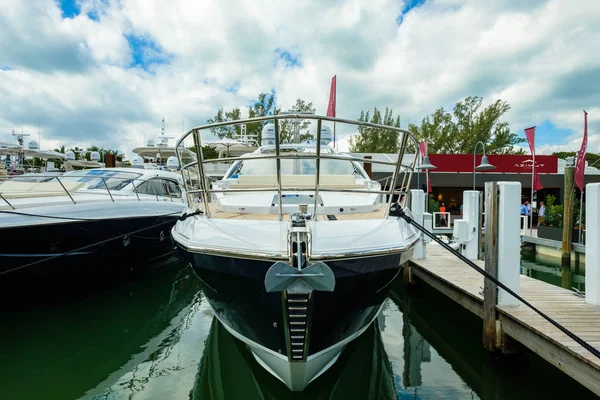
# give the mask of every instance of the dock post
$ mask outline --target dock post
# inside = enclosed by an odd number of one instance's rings
[[[520,207],[521,191],[521,184],[518,182],[498,182],[499,197],[498,208],[498,279],[515,293],[520,294],[520,217],[516,210]],[[517,306],[520,304],[518,300],[504,290],[499,288],[498,295],[498,304],[502,306]]]
[[[463,212],[462,219],[468,221],[468,229],[471,240],[467,241],[465,245],[465,256],[469,259],[474,260],[478,259],[479,253],[479,233],[480,229],[479,218],[479,191],[468,190],[463,192]]]
[[[423,190],[413,189],[410,192],[411,206],[410,208],[414,221],[423,227],[424,220],[423,216],[424,212],[424,203],[425,196]],[[426,245],[423,239],[423,235],[421,232],[421,239],[416,243],[413,259],[422,259],[426,258]]]
[[[561,261],[562,265],[570,266],[572,243],[573,220],[574,184],[574,166],[567,166],[564,171],[564,202],[562,242],[562,254]]]
[[[600,246],[596,245],[600,242],[600,183],[594,183],[586,185],[586,236],[585,254],[586,258],[585,285],[585,299],[588,304],[600,305]]]
[[[486,206],[485,223],[485,271],[496,279],[498,275],[498,187],[497,182],[485,182],[485,202]],[[496,350],[496,316],[497,294],[497,285],[492,282],[488,279],[484,279],[483,304],[483,344],[486,349],[492,352]]]
[[[516,293],[520,293],[520,260],[519,243],[520,217],[517,212],[520,202],[521,184],[517,182],[487,182],[485,188],[485,202],[486,206],[485,223],[485,270]],[[519,305],[519,301],[489,280],[485,278],[484,285],[483,321],[483,343],[485,348],[490,351],[494,351],[498,348],[505,352],[511,351],[511,345],[507,335],[503,333],[501,324],[497,317],[496,305],[514,306]]]

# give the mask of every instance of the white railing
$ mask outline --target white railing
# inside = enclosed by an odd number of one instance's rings
[[[176,147],[182,171],[188,168],[197,166],[198,181],[201,189],[188,188],[186,180],[186,190],[189,197],[201,193],[204,213],[210,218],[211,214],[208,204],[213,193],[244,192],[276,192],[278,197],[278,210],[279,220],[283,219],[283,190],[314,193],[314,215],[316,215],[320,192],[358,193],[387,195],[388,213],[394,199],[404,208],[412,176],[419,155],[417,151],[410,165],[401,164],[408,142],[418,150],[418,143],[414,137],[409,131],[389,126],[302,113],[290,113],[211,124],[193,128],[182,136],[177,142]],[[274,144],[271,149],[274,153],[253,154],[252,160],[268,159],[274,161],[275,165],[276,183],[274,187],[230,188],[220,187],[216,189],[209,183],[209,175],[211,171],[206,167],[210,164],[240,161],[238,157],[219,158],[205,160],[202,153],[202,143],[201,132],[217,128],[232,127],[236,125],[261,123],[268,121],[274,123]],[[397,135],[399,146],[397,161],[385,161],[360,158],[345,154],[330,153],[322,149],[326,146],[321,144],[321,129],[323,121],[340,124],[351,125],[353,130],[374,129],[378,134],[385,133]],[[360,166],[364,163],[389,165],[395,167],[388,190],[323,188],[320,183],[321,173],[321,160],[335,160],[350,161],[356,166]],[[317,124],[315,145],[316,153],[304,153],[282,152],[281,123],[287,120],[315,120]],[[283,159],[308,160],[316,160],[315,185],[308,187],[283,187],[282,182],[281,163]],[[179,149],[180,145],[190,134],[193,138],[198,160],[183,166]],[[196,203],[190,199],[189,205]]]
[[[449,212],[434,212],[433,215],[433,229],[447,229],[451,228],[451,213]]]
[[[177,182],[165,178],[157,177],[150,179],[142,179],[138,177],[92,176],[83,175],[69,176],[45,175],[41,173],[35,176],[36,180],[27,180],[21,175],[0,176],[0,204],[4,203],[14,210],[18,208],[10,201],[14,198],[27,198],[29,193],[33,197],[47,196],[52,197],[68,196],[70,202],[78,204],[73,195],[90,195],[107,194],[111,201],[115,202],[114,195],[124,193],[120,191],[131,185],[131,189],[138,201],[148,200],[153,196],[158,201],[166,199],[183,202],[186,194]],[[165,190],[166,194],[159,194],[152,184],[153,193],[138,193],[138,187],[144,182],[153,182],[162,181],[176,183],[180,193],[171,193],[167,184]],[[86,184],[101,187],[82,190],[81,186],[75,188],[71,185],[74,179],[84,179]],[[112,181],[118,180],[122,181],[118,190],[111,182],[112,190],[105,179]],[[21,187],[11,187],[5,184],[10,182],[29,184]],[[140,194],[149,196],[140,198]],[[57,182],[58,186],[51,184]],[[141,181],[137,186],[136,181]],[[120,171],[124,174],[128,173]],[[32,178],[29,174],[28,178]]]

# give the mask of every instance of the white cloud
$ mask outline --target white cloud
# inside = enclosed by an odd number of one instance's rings
[[[278,105],[287,108],[299,98],[314,102],[318,113],[326,112],[330,78],[338,74],[338,116],[355,120],[362,110],[389,106],[402,115],[402,121],[417,121],[440,106],[447,108],[468,95],[482,95],[488,103],[500,97],[513,106],[508,118],[514,131],[546,121],[573,133],[548,143],[538,142],[539,151],[574,150],[579,148],[582,124],[581,109],[590,111],[590,151],[600,151],[600,53],[593,51],[600,40],[600,8],[592,1],[507,0],[491,2],[471,0],[429,0],[403,16],[400,26],[396,20],[405,4],[398,0],[330,2],[210,1],[80,0],[80,15],[63,19],[58,4],[51,0],[11,1],[0,9],[0,140],[7,140],[11,130],[22,123],[33,128],[41,121],[44,142],[83,146],[94,143],[127,151],[160,132],[160,119],[166,117],[168,135],[179,136],[184,118],[187,126],[202,124],[220,107],[246,106],[261,92],[276,90]],[[277,58],[278,52],[287,52],[299,62],[294,66]],[[128,38],[149,46],[136,52],[129,46]],[[340,145],[346,145],[348,132],[339,131]],[[143,59],[145,70],[134,62]]]

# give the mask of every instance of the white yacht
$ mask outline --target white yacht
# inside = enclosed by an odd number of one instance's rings
[[[180,139],[179,144],[191,134],[201,150],[201,134],[204,130],[229,125],[273,121],[263,127],[262,144],[254,153],[237,158],[206,160],[199,153],[197,166],[201,190],[189,189],[189,195],[201,195],[201,202],[189,202],[188,211],[200,210],[204,213],[178,222],[172,230],[172,237],[198,276],[215,315],[230,333],[245,343],[258,363],[294,391],[300,391],[336,362],[345,346],[364,332],[377,316],[401,267],[411,256],[420,234],[397,215],[400,210],[409,213],[405,208],[410,178],[416,163],[416,155],[411,165],[401,165],[407,143],[417,144],[410,132],[392,127],[305,114],[286,114],[203,126],[192,129]],[[365,160],[339,153],[329,146],[331,131],[327,125],[335,123],[379,135],[388,134],[397,138],[399,145],[398,161],[369,161],[375,164],[385,164],[393,167],[394,172],[388,189],[371,179],[363,167]],[[282,121],[297,119],[316,121],[316,142],[312,144],[280,144]],[[205,173],[207,163],[233,161],[223,179],[210,184]]]
[[[6,178],[0,181],[0,276],[0,284],[12,278],[60,278],[82,275],[125,273],[150,267],[148,261],[171,255],[174,249],[170,236],[170,229],[186,207],[186,197],[181,174],[167,171],[126,168],[98,168],[94,169],[73,171],[60,175],[51,175],[40,181],[28,181]],[[144,228],[149,230],[101,245],[92,246],[96,243]],[[25,268],[18,267],[51,257],[49,261]],[[82,247],[87,247],[82,251],[71,252]],[[158,224],[163,224],[155,228],[150,228]]]

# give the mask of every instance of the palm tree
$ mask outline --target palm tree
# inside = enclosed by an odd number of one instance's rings
[[[82,148],[80,148],[77,146],[74,147],[69,149],[69,151],[73,151],[75,154],[75,158],[76,160],[80,160],[82,158],[80,152],[84,152],[86,151]]]
[[[57,148],[52,151],[58,152],[64,154],[66,153],[66,149],[64,145],[63,145],[58,148]]]
[[[104,159],[104,155],[106,152],[106,150],[102,148],[95,145],[93,145],[87,149],[87,152],[85,156],[87,160],[91,160],[90,159],[91,152],[94,152],[95,151],[99,153],[102,161]]]

